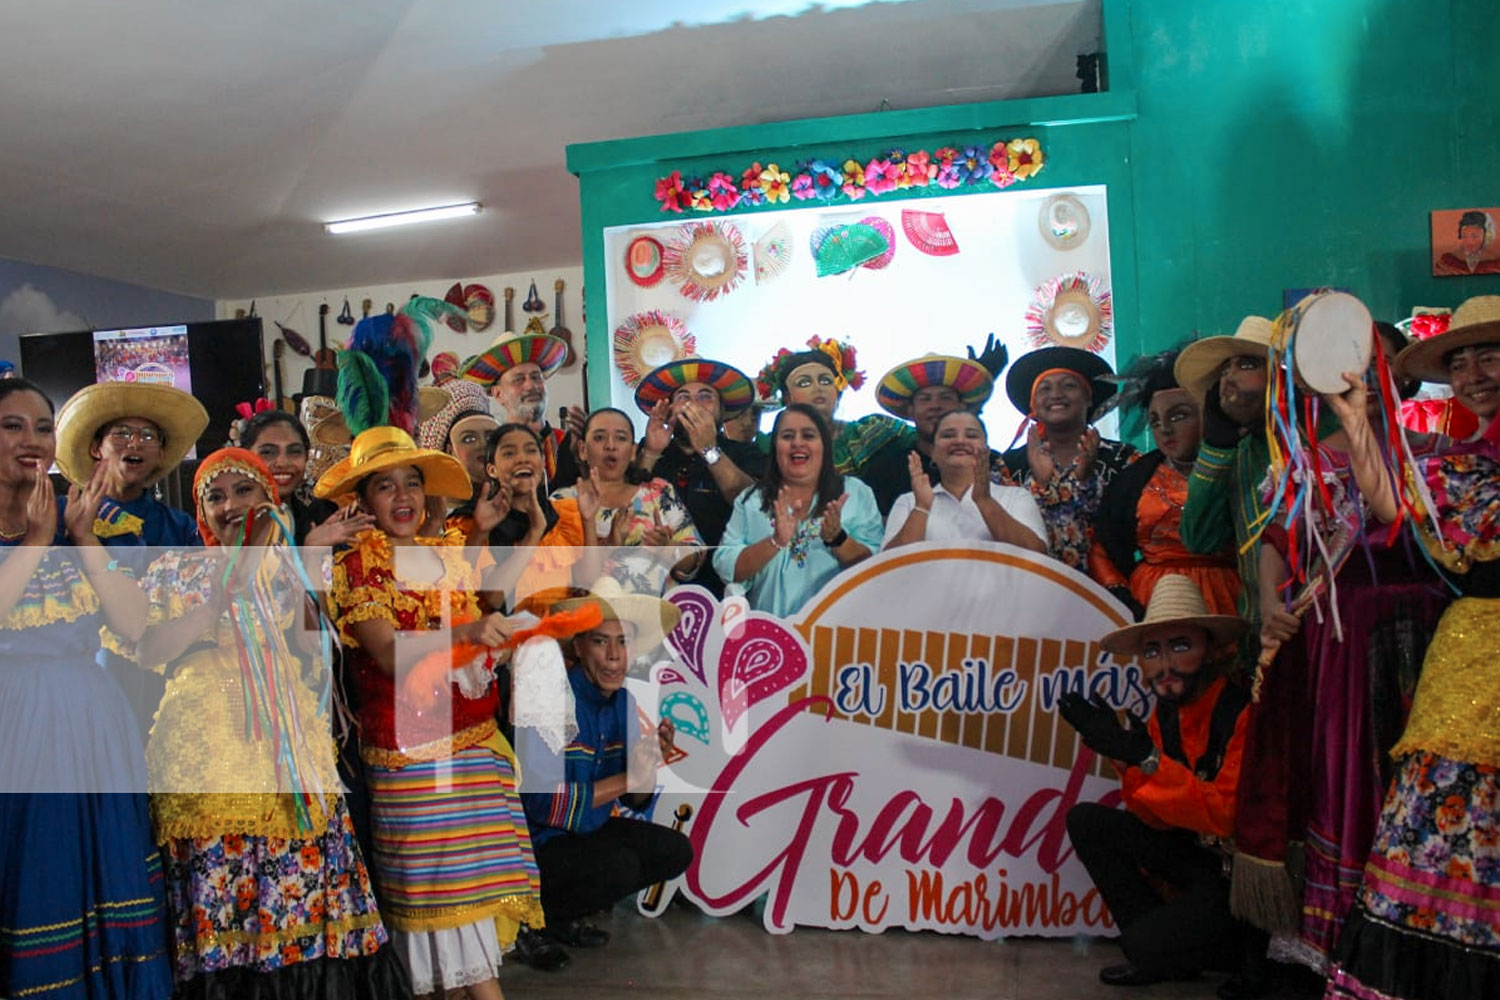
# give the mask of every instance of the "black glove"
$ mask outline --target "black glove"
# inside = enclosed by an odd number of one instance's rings
[[[1143,762],[1155,748],[1143,721],[1139,716],[1131,715],[1132,725],[1128,728],[1121,725],[1113,711],[1096,694],[1091,702],[1076,692],[1068,692],[1059,699],[1059,712],[1078,732],[1084,744],[1102,756],[1134,765]]]
[[[969,360],[976,361],[988,371],[992,377],[997,377],[1006,367],[1008,360],[1008,351],[1004,344],[996,341],[994,333],[989,333],[984,348],[977,356],[972,345],[966,348]]]
[[[1218,384],[1216,383],[1208,389],[1202,409],[1202,440],[1208,444],[1220,449],[1232,449],[1236,446],[1241,435],[1242,428],[1223,411]]]

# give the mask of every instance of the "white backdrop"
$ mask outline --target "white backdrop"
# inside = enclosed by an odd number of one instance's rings
[[[860,391],[846,393],[838,411],[843,419],[878,411],[873,387],[890,367],[929,352],[964,355],[965,345],[981,346],[990,331],[1005,341],[1013,359],[1033,348],[1027,339],[1025,314],[1039,286],[1059,275],[1083,271],[1111,286],[1105,187],[1066,189],[1084,203],[1091,221],[1087,238],[1071,250],[1057,250],[1042,238],[1037,218],[1043,201],[1062,190],[1019,186],[1006,191],[913,199],[882,198],[838,207],[801,203],[782,211],[719,215],[685,213],[656,224],[605,229],[607,314],[610,336],[631,315],[651,309],[676,314],[696,338],[700,356],[733,363],[752,378],[780,346],[800,350],[812,334],[852,341],[868,380]],[[651,288],[638,287],[627,274],[625,258],[631,239],[647,233],[668,246],[678,228],[712,217],[739,228],[750,260],[746,276],[732,292],[705,303],[684,296],[668,275]],[[818,227],[856,222],[872,214],[884,218],[895,229],[895,256],[884,270],[857,268],[852,273],[818,278],[808,239]],[[917,249],[902,232],[901,208],[943,213],[960,250],[952,256],[931,256]],[[753,243],[782,219],[792,228],[794,252],[789,269],[759,286],[755,280]],[[1000,388],[983,413],[993,447],[1004,447],[1021,419]],[[612,404],[640,417],[611,354]],[[1113,337],[1101,355],[1114,364]]]

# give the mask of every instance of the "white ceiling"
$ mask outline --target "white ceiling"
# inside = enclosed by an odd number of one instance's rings
[[[581,261],[576,179],[563,166],[566,144],[798,118],[1076,92],[1075,55],[1099,48],[1099,0],[898,0],[799,2],[793,0],[217,0],[15,0],[0,6],[0,257],[65,268],[206,298],[224,299],[400,281],[553,268]],[[479,218],[357,236],[327,237],[322,221],[470,200],[486,205]]]

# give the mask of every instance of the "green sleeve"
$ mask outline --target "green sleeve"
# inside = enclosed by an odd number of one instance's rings
[[[1235,449],[1224,449],[1203,443],[1189,477],[1188,494],[1181,521],[1181,537],[1186,548],[1195,553],[1208,554],[1220,551],[1234,541],[1234,522],[1232,504],[1232,486],[1230,473]]]

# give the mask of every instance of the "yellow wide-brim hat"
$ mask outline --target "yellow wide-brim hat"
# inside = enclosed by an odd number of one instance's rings
[[[677,624],[681,617],[681,610],[670,602],[648,594],[627,592],[615,578],[606,576],[599,579],[586,595],[561,600],[552,605],[553,610],[559,612],[573,611],[588,605],[598,605],[605,621],[624,621],[635,625],[634,655],[639,655],[657,647]]]
[[[317,482],[314,491],[316,496],[341,502],[354,493],[360,482],[381,471],[406,466],[415,466],[423,473],[425,494],[466,501],[472,494],[472,485],[466,469],[453,457],[443,452],[418,447],[404,430],[392,427],[369,428],[354,438],[349,455],[326,470]]]
[[[1238,616],[1210,614],[1200,590],[1191,578],[1181,575],[1167,575],[1159,580],[1152,592],[1142,621],[1109,633],[1100,640],[1103,649],[1118,657],[1133,657],[1139,653],[1145,633],[1163,624],[1183,624],[1199,627],[1210,633],[1210,649],[1239,639],[1248,627],[1248,622]]]
[[[121,419],[138,418],[154,423],[164,435],[161,462],[151,477],[153,481],[179,465],[207,427],[210,417],[200,402],[186,391],[159,384],[113,381],[88,385],[70,397],[56,415],[57,461],[60,472],[73,484],[84,485],[92,476],[97,460],[90,453],[96,434],[103,428]]]
[[[1451,382],[1444,358],[1451,352],[1464,347],[1487,343],[1500,343],[1500,295],[1483,295],[1465,300],[1454,312],[1447,331],[1424,340],[1419,340],[1402,350],[1395,360],[1395,367],[1399,374],[1426,381],[1445,384]]]
[[[1179,386],[1187,390],[1201,401],[1216,380],[1218,369],[1227,359],[1240,355],[1251,355],[1267,357],[1273,334],[1272,320],[1257,316],[1247,316],[1240,323],[1233,336],[1215,336],[1196,341],[1186,346],[1179,355],[1174,366],[1174,373]]]

